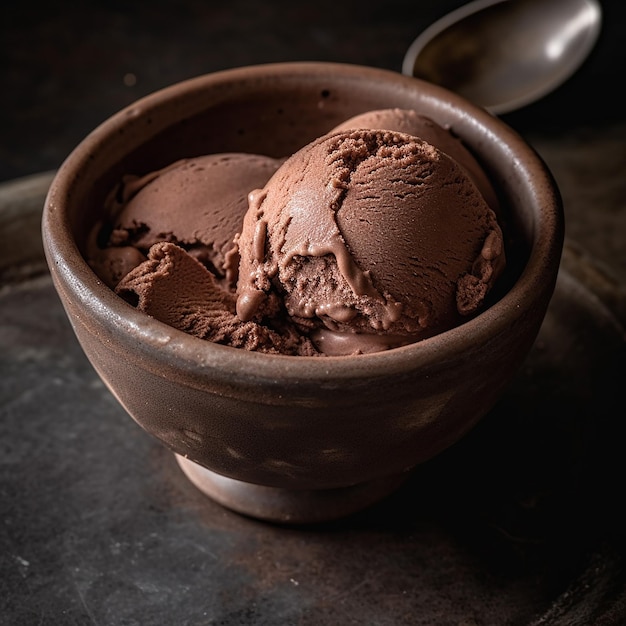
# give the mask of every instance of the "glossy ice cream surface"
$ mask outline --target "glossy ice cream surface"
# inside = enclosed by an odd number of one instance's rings
[[[454,161],[428,143],[408,134],[378,130],[348,130],[323,137],[301,149],[275,174],[265,188],[251,195],[251,210],[246,214],[240,245],[241,260],[237,310],[241,319],[268,318],[283,304],[298,327],[311,336],[315,344],[326,354],[369,352],[409,343],[455,326],[466,316],[478,312],[493,282],[505,266],[502,235],[495,216],[471,180]]]
[[[246,190],[263,185],[280,165],[280,161],[266,156],[240,153],[221,153],[180,160],[163,169],[142,176],[128,175],[112,191],[107,201],[108,219],[104,226],[98,224],[93,233],[95,239],[89,247],[90,263],[110,287],[114,288],[125,275],[147,257],[150,247],[157,242],[168,241],[182,246],[193,256],[206,264],[217,278],[234,283],[237,259],[231,259],[233,248],[233,235],[239,228],[247,207]]]
[[[91,264],[109,285],[145,313],[200,338],[248,350],[291,355],[341,355],[374,352],[411,343],[454,327],[481,310],[505,265],[504,241],[496,214],[500,209],[492,185],[469,151],[449,131],[413,111],[392,109],[375,111],[354,117],[303,147],[286,160],[237,153],[209,155],[181,161],[141,178],[128,177],[109,199],[109,224],[95,237],[100,244],[92,246]]]

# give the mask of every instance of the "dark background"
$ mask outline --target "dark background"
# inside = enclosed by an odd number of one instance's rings
[[[404,54],[415,37],[432,22],[464,2],[452,0],[366,2],[331,0],[304,2],[235,0],[216,2],[198,0],[121,2],[117,0],[37,3],[13,2],[3,5],[0,24],[0,181],[55,168],[88,132],[113,113],[142,96],[169,84],[207,72],[256,63],[307,60],[355,63],[400,71]],[[622,0],[604,0],[604,30],[593,55],[578,74],[554,94],[516,114],[502,117],[520,131],[550,133],[592,124],[608,125],[625,119],[624,76],[626,69],[626,11]]]

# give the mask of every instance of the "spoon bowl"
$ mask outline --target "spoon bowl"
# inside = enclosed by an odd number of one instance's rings
[[[421,33],[410,46],[403,61],[402,73],[436,83],[454,91],[495,114],[508,113],[540,99],[563,83],[580,67],[591,51],[599,36],[602,18],[601,8],[597,0],[475,0],[446,15]]]

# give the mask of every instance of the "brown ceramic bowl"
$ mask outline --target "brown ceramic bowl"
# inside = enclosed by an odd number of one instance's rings
[[[563,241],[563,217],[559,193],[543,162],[520,136],[498,119],[444,89],[386,70],[329,63],[297,63],[254,66],[201,76],[150,95],[103,122],[71,154],[56,174],[46,201],[43,219],[44,246],[55,286],[84,351],[107,386],[132,417],[174,452],[188,478],[212,498],[239,512],[262,519],[285,522],[312,522],[340,517],[366,507],[398,487],[411,470],[457,441],[490,410],[525,358],[536,337],[554,289]],[[452,128],[469,146],[495,182],[507,214],[508,274],[491,307],[462,326],[415,344],[368,356],[315,358],[266,355],[217,345],[189,336],[137,311],[103,284],[86,263],[83,254],[88,231],[101,215],[104,197],[124,173],[146,173],[183,157],[223,151],[248,151],[284,157],[356,113],[387,107],[412,108]]]

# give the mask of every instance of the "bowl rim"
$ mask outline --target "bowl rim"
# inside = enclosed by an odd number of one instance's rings
[[[543,160],[519,134],[489,112],[442,87],[389,70],[346,63],[300,61],[296,62],[268,63],[222,70],[186,79],[145,96],[114,114],[89,133],[70,153],[57,171],[45,199],[42,221],[42,232],[45,254],[57,290],[89,312],[93,321],[117,336],[121,332],[130,340],[143,367],[150,370],[152,361],[158,361],[160,371],[204,377],[218,375],[226,379],[274,382],[325,381],[360,378],[390,377],[434,363],[448,361],[465,350],[469,344],[488,343],[523,315],[523,305],[531,295],[553,291],[561,254],[564,230],[562,204],[557,185]],[[71,232],[64,207],[69,200],[73,181],[80,176],[86,158],[113,134],[119,131],[138,110],[149,111],[173,99],[180,99],[194,92],[235,81],[254,81],[271,76],[280,80],[327,77],[331,71],[333,80],[345,78],[391,82],[399,88],[421,93],[420,100],[445,101],[447,112],[469,112],[476,131],[504,138],[513,169],[530,183],[535,201],[545,203],[546,209],[538,214],[528,261],[517,280],[499,300],[475,317],[450,330],[412,344],[377,353],[354,356],[334,356],[312,357],[266,354],[220,345],[194,337],[140,312],[118,296],[98,278],[81,254]]]

